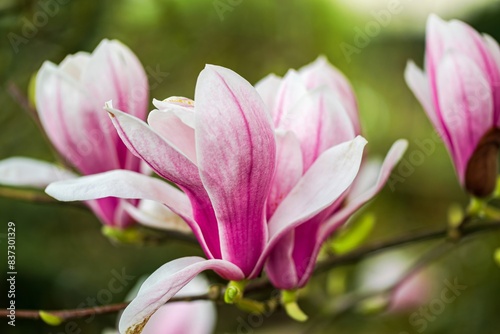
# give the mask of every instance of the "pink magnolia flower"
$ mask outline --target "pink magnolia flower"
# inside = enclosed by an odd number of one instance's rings
[[[407,83],[423,106],[429,118],[442,138],[453,160],[460,183],[472,194],[482,197],[492,193],[496,184],[497,168],[497,151],[500,144],[499,126],[500,122],[500,49],[496,41],[486,35],[482,36],[465,23],[455,20],[445,22],[435,15],[430,15],[427,24],[425,67],[425,73],[418,69],[411,61],[406,68],[405,77]]]
[[[137,172],[141,171],[141,160],[130,153],[117,134],[109,118],[103,110],[103,104],[110,99],[114,100],[117,106],[129,114],[142,119],[146,118],[148,95],[148,84],[145,72],[136,56],[125,46],[117,41],[103,40],[92,54],[82,52],[68,56],[58,65],[46,61],[36,76],[36,102],[38,114],[46,134],[58,152],[75,170],[84,175],[89,175],[117,169],[123,169]],[[53,181],[77,177],[72,172],[52,164],[28,158],[14,157],[0,162],[0,183],[18,186],[31,186],[44,188]],[[104,224],[123,228],[134,222],[125,210],[127,206],[135,207],[138,202],[110,197],[86,202]],[[134,215],[153,219],[148,210],[142,210]]]
[[[378,292],[382,292],[388,289],[395,287],[392,291],[389,302],[388,312],[393,313],[404,312],[418,307],[429,302],[433,295],[434,286],[433,282],[436,278],[436,273],[429,269],[414,274],[402,280],[412,263],[412,259],[403,253],[399,252],[397,253],[391,253],[382,255],[370,260],[362,265],[356,275],[356,280],[360,294],[372,294]]]
[[[195,102],[184,98],[174,98],[154,102],[159,109],[151,112],[147,124],[132,116],[108,107],[114,123],[121,137],[130,150],[143,159],[161,176],[177,185],[178,189],[163,181],[128,171],[115,171],[51,184],[45,191],[60,200],[83,200],[111,196],[126,198],[141,198],[159,201],[186,220],[195,234],[208,259],[193,257],[177,259],[162,266],[145,282],[137,297],[124,312],[120,322],[120,332],[133,331],[141,327],[153,313],[180,289],[203,270],[212,269],[225,279],[236,281],[254,278],[259,275],[269,252],[280,237],[333,204],[351,184],[357,174],[366,142],[364,138],[358,137],[325,150],[312,164],[271,215],[267,215],[267,200],[277,168],[276,147],[281,138],[275,136],[271,115],[255,88],[234,72],[222,67],[207,65],[198,78],[195,93]]]
[[[353,91],[345,77],[324,58],[320,57],[314,62],[298,71],[290,70],[282,80],[273,75],[267,77],[257,84],[257,89],[271,108],[277,134],[277,159],[276,170],[267,204],[267,216],[271,217],[276,209],[301,178],[324,152],[333,147],[356,137],[360,133],[357,106]],[[358,175],[356,184],[330,205],[282,238],[271,252],[266,267],[266,271],[273,285],[279,288],[291,290],[304,286],[310,278],[317,256],[324,241],[362,205],[373,197],[384,185],[392,169],[401,157],[407,146],[406,141],[397,141],[388,155],[384,164],[375,171],[367,166],[366,172]]]

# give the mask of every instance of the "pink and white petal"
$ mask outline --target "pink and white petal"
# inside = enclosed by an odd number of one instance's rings
[[[179,190],[162,180],[131,171],[121,170],[116,170],[103,173],[81,177],[69,180],[53,182],[45,189],[46,193],[60,201],[74,201],[91,200],[109,197],[114,197],[126,199],[145,199],[159,202],[165,204],[178,214],[190,220],[193,220],[190,203],[188,197]]]
[[[200,257],[187,257],[174,260],[164,265],[157,270],[144,282],[139,291],[137,296],[128,306],[124,311],[120,319],[119,328],[120,332],[125,334],[134,333],[139,333],[150,317],[182,288],[201,272],[207,270],[214,270],[221,276],[226,279],[233,280],[240,280],[244,278],[243,272],[235,265],[227,261],[221,260],[206,260]]]
[[[444,126],[442,115],[437,113],[440,112],[439,105],[433,105],[433,97],[429,85],[429,79],[424,72],[417,67],[412,61],[409,61],[405,70],[405,80],[407,84],[421,104],[423,108],[435,129],[440,136],[451,155],[453,160],[455,160],[455,149],[453,145],[449,131],[445,125]],[[436,103],[437,101],[437,94],[436,96]]]
[[[367,142],[363,137],[359,136],[353,140],[336,146],[324,152],[304,175],[297,184],[279,206],[269,222],[269,226],[270,240],[275,239],[286,230],[289,230],[304,221],[308,219],[335,202],[353,182],[357,174],[360,167],[364,147]]]
[[[447,54],[440,64],[437,73],[437,84],[439,104],[444,122],[449,131],[454,149],[454,163],[461,183],[463,184],[467,163],[483,135],[492,128],[494,116],[492,93],[491,88],[485,76],[478,66],[465,56],[458,54]]]
[[[183,97],[178,97],[174,96],[161,101],[156,99],[153,100],[153,103],[157,109],[162,111],[167,110],[171,111],[175,114],[182,120],[184,124],[194,129],[195,125],[194,102],[193,100]]]
[[[101,108],[107,101],[112,100],[117,108],[141,119],[145,119],[149,101],[147,76],[140,62],[133,52],[126,46],[118,41],[104,39],[96,48],[92,54],[89,62],[86,67],[82,77],[82,84],[90,90],[96,99],[96,104]]]
[[[287,119],[292,116],[288,115],[301,98],[307,93],[307,89],[301,78],[295,70],[289,70],[282,80],[281,85],[278,91],[274,107],[271,112],[275,128],[280,128],[287,124]]]
[[[192,233],[191,229],[187,223],[178,215],[163,204],[155,201],[147,200],[141,200],[138,206],[135,206],[129,203],[125,204],[125,209],[135,221],[141,224],[152,228],[173,231],[178,231],[184,233]]]
[[[342,105],[345,109],[350,119],[356,134],[360,134],[360,125],[357,102],[352,88],[346,77],[336,68],[330,64],[325,56],[319,56],[314,62],[303,67],[299,70],[299,74],[303,79],[307,88],[311,90],[324,86],[328,87],[331,94],[340,100]]]
[[[84,87],[68,75],[60,70],[53,64],[46,61],[36,76],[36,103],[39,116],[45,131],[53,144],[60,154],[65,158],[83,174],[92,174],[120,167],[116,158],[115,149],[106,136],[102,133],[101,124],[103,118],[109,126],[113,126],[102,113],[102,105],[97,109],[98,115],[90,97]]]
[[[173,147],[189,159],[192,163],[196,165],[196,156],[195,133],[194,128],[186,125],[173,109],[173,108],[163,110],[153,110],[148,117],[148,122],[151,128],[154,130]],[[193,121],[194,119],[194,113],[193,115]]]
[[[168,180],[188,189],[195,189],[202,188],[202,186],[197,167],[186,157],[169,144],[166,140],[143,121],[114,108],[108,103],[105,108],[110,114],[112,120],[120,136],[125,144],[131,152],[144,161],[159,175]]]
[[[315,247],[312,251],[308,262],[305,267],[298,285],[300,287],[305,285],[313,271],[316,260],[322,245],[325,241],[335,230],[341,226],[362,206],[376,195],[380,191],[387,181],[390,175],[392,170],[402,157],[408,145],[407,140],[398,140],[393,144],[386,157],[380,169],[378,179],[375,185],[361,194],[349,201],[347,201],[347,205],[341,209],[325,222],[320,225],[317,231]]]
[[[158,309],[150,319],[144,328],[142,334],[212,334],[215,328],[216,318],[216,309],[214,303],[210,301],[195,301],[193,302],[184,302],[168,303]],[[178,292],[174,297],[184,297],[200,295],[207,292],[209,288],[208,283],[202,276],[197,276]],[[196,321],[192,321],[195,317]]]
[[[298,282],[298,278],[293,257],[293,253],[295,242],[295,231],[292,230],[280,240],[269,254],[265,267],[266,273],[274,287],[281,289],[296,289]]]
[[[274,110],[278,94],[282,80],[282,78],[274,74],[270,74],[265,77],[255,84],[255,88],[260,95],[264,102],[267,107],[267,109],[270,113]]]
[[[378,159],[371,159],[371,160],[362,162],[360,170],[357,176],[349,190],[345,201],[349,201],[352,199],[357,197],[372,187],[377,181],[382,164],[382,161]]]
[[[188,196],[192,204],[194,219],[198,224],[211,251],[206,255],[210,257],[220,258],[219,230],[211,202],[200,178],[198,168],[188,158],[173,147],[160,135],[144,122],[134,117],[117,110],[108,105],[107,110],[111,115],[113,123],[123,141],[132,153],[148,163],[151,168],[159,175],[168,180],[178,185]]]
[[[163,203],[175,213],[180,216],[188,223],[207,255],[212,256],[212,251],[207,243],[206,236],[202,231],[200,224],[193,215],[193,211],[188,197],[183,193],[169,184],[161,180],[130,171],[120,170],[116,170],[105,173],[82,177],[76,179],[51,183],[46,189],[46,193],[55,198],[61,201],[85,201],[110,197],[114,197],[126,199],[145,199]]]
[[[300,141],[304,159],[303,166],[305,172],[324,151],[335,145],[354,139],[356,135],[352,122],[340,101],[332,96],[325,87],[323,87],[307,94],[301,98],[293,109],[288,115],[286,122],[283,120],[283,127],[294,132]]]
[[[302,152],[300,147],[300,143],[293,132],[286,132],[278,130],[276,133],[276,164],[275,173],[267,201],[267,207],[266,216],[268,220],[271,217],[278,206],[296,184],[302,175],[303,169],[303,163]]]
[[[94,106],[104,138],[114,149],[108,153],[115,154],[120,168],[137,171],[140,163],[138,159],[134,158],[127,149],[114,130],[106,115],[102,113],[102,107],[106,101],[113,100],[116,107],[125,112],[141,119],[145,119],[149,101],[147,76],[142,66],[137,58],[126,46],[115,40],[103,40],[96,48],[92,54],[89,62],[82,75],[81,82],[86,88],[93,99]]]
[[[408,142],[404,139],[400,139],[393,144],[386,156],[378,174],[378,180],[373,186],[354,198],[350,197],[345,206],[336,213],[326,222],[321,227],[318,235],[320,244],[341,224],[347,220],[353,213],[370,200],[381,190],[386,183],[393,169],[401,159],[408,146]]]
[[[49,184],[56,181],[69,179],[79,177],[70,171],[48,162],[24,157],[12,157],[0,161],[0,184],[23,187],[45,188]]]
[[[269,231],[269,240],[260,261],[253,274],[257,274],[259,266],[278,241],[291,230],[303,223],[334,203],[349,188],[356,176],[360,167],[363,151],[366,141],[363,137],[359,136],[353,140],[336,146],[324,152],[304,175],[280,205],[268,223]]]
[[[65,73],[70,76],[75,80],[78,81],[80,78],[83,70],[86,66],[90,58],[90,54],[86,52],[79,52],[73,55],[69,55],[60,63],[59,68]]]
[[[238,265],[247,276],[252,271],[265,245],[267,238],[267,229],[265,221],[265,206],[275,168],[276,145],[270,118],[266,111],[263,101],[254,88],[247,81],[231,70],[222,67],[207,65],[198,78],[195,95],[196,107],[196,138],[198,162],[201,178],[211,200],[217,219],[220,234],[222,258]]]

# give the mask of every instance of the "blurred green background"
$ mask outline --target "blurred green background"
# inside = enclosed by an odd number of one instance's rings
[[[432,10],[446,19],[459,18],[500,41],[500,3],[492,1],[398,1],[400,12],[389,17],[389,21],[361,47],[356,45],[357,29],[364,29],[393,1],[275,0],[64,0],[0,0],[0,159],[12,156],[26,156],[53,161],[49,148],[31,118],[6,91],[10,81],[25,90],[30,77],[46,59],[58,63],[68,54],[80,51],[92,51],[103,38],[119,39],[135,52],[150,75],[151,97],[162,99],[172,95],[192,97],[197,76],[206,62],[231,68],[253,83],[271,72],[282,75],[290,68],[299,68],[323,54],[349,78],[358,98],[364,133],[368,140],[371,154],[383,155],[397,138],[407,138],[411,142],[406,158],[420,149],[416,142],[432,138],[433,131],[420,106],[404,82],[403,73],[407,59],[414,59],[420,66],[423,62],[425,18]],[[101,235],[99,222],[90,213],[76,207],[58,204],[36,204],[0,197],[0,258],[3,277],[6,271],[6,225],[9,220],[16,222],[17,242],[17,259],[16,306],[25,309],[51,309],[74,308],[97,296],[113,276],[112,271],[125,271],[137,280],[173,258],[201,253],[197,247],[174,241],[161,246],[134,247],[113,245]],[[264,320],[260,326],[242,330],[240,319],[247,319],[247,315],[230,307],[220,306],[217,333],[311,333],[395,334],[432,333],[500,333],[500,269],[494,264],[492,253],[500,244],[500,233],[487,233],[458,248],[427,271],[436,299],[445,287],[445,280],[457,280],[468,288],[427,325],[424,331],[410,323],[411,310],[395,314],[367,316],[352,312],[336,319],[328,317],[328,305],[335,301],[336,295],[325,293],[326,274],[312,280],[308,295],[301,303],[311,318],[306,324],[295,323],[280,312]],[[434,151],[410,171],[395,171],[404,176],[404,181],[387,188],[366,210],[377,213],[377,226],[367,242],[387,239],[406,233],[445,226],[448,207],[453,203],[467,205],[467,199],[458,185],[450,160],[441,143],[437,143]],[[0,320],[0,333],[98,333],[115,325],[116,315],[77,321],[77,329],[48,326],[39,321],[17,319],[15,327],[7,326],[7,319]],[[41,11],[49,14],[47,4],[54,10],[45,23],[39,22],[35,32],[18,43],[12,41],[12,33],[23,36],[23,27]],[[337,273],[346,277],[348,288],[354,288],[357,266],[350,266]],[[433,243],[403,248],[414,258]],[[4,277],[0,284],[0,306],[5,308],[7,287]],[[132,284],[114,295],[111,302],[121,302]],[[358,49],[355,53],[345,56],[345,42]]]

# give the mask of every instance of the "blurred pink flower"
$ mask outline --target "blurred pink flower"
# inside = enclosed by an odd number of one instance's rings
[[[58,65],[46,61],[36,76],[36,104],[39,117],[46,134],[60,155],[78,172],[84,175],[90,175],[117,169],[121,169],[139,172],[144,170],[141,165],[141,160],[133,155],[122,142],[103,108],[105,102],[113,98],[117,106],[129,114],[142,119],[146,117],[148,101],[148,85],[146,73],[136,56],[125,46],[117,41],[103,40],[91,54],[82,52],[68,56]],[[77,177],[70,171],[49,163],[28,158],[14,157],[0,162],[0,183],[22,186],[44,187],[54,181]],[[104,224],[121,228],[126,227],[134,222],[126,208],[134,208],[138,204],[137,200],[125,200],[113,197],[107,197],[86,203]],[[150,205],[147,210],[134,211],[136,217],[154,219],[149,212]],[[168,208],[161,209],[157,207],[152,210],[163,210],[168,217]]]
[[[492,193],[496,184],[497,168],[497,153],[500,142],[500,62],[500,49],[497,42],[487,35],[481,35],[465,23],[455,20],[445,22],[435,15],[430,15],[427,22],[427,29],[425,63],[425,73],[418,69],[413,62],[409,62],[405,74],[406,82],[420,102],[437,131],[443,140],[453,160],[460,183],[471,193],[480,197],[486,196]]]
[[[385,254],[368,261],[361,266],[357,274],[357,282],[360,292],[369,294],[383,291],[390,288],[399,282],[411,265],[411,259],[402,252]],[[433,295],[434,284],[433,282],[435,278],[433,273],[429,269],[419,272],[409,277],[401,284],[397,288],[392,291],[388,312],[404,312],[418,307],[429,302]]]
[[[360,133],[358,112],[354,94],[346,78],[324,58],[320,57],[314,62],[297,71],[291,70],[281,79],[273,75],[268,76],[255,86],[272,112],[276,130],[277,148],[276,172],[272,184],[267,204],[267,216],[271,217],[282,202],[302,177],[326,151],[342,143],[352,140]],[[392,169],[401,157],[407,146],[406,141],[398,141],[394,145],[382,166],[378,166],[374,172],[372,164],[365,164],[352,187],[329,206],[291,231],[277,243],[271,252],[266,267],[266,271],[273,285],[279,288],[291,290],[302,287],[308,282],[322,244],[334,231],[347,221],[352,214],[375,195],[384,185]]]
[[[156,173],[177,185],[182,191],[160,180],[131,172],[117,171],[50,184],[46,192],[61,200],[85,200],[110,196],[156,200],[167,205],[190,225],[209,260],[198,257],[181,258],[165,264],[148,278],[138,296],[124,312],[120,322],[120,331],[125,332],[140,327],[156,310],[201,271],[212,269],[225,279],[237,281],[254,278],[259,275],[269,252],[276,242],[291,229],[310,219],[332,205],[352,183],[358,172],[366,140],[359,136],[325,150],[296,181],[294,186],[274,209],[272,215],[266,214],[268,197],[275,173],[281,173],[281,167],[277,166],[276,146],[287,137],[275,136],[271,115],[255,88],[237,74],[223,67],[208,65],[198,76],[194,102],[185,98],[171,98],[164,101],[154,101],[158,109],[150,113],[147,124],[132,116],[108,107],[113,121],[121,137],[130,150],[147,162]]]

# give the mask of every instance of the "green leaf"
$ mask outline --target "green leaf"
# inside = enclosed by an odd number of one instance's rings
[[[494,253],[494,259],[497,265],[500,266],[500,248],[497,248]]]
[[[37,72],[35,72],[31,77],[28,86],[28,97],[29,103],[31,107],[36,108],[36,84]]]
[[[63,324],[64,319],[48,312],[44,311],[39,311],[40,318],[47,324],[53,326],[59,326],[62,322]]]
[[[123,229],[109,226],[103,225],[101,232],[107,237],[113,241],[125,244],[139,244],[143,242],[143,235],[139,229],[133,226],[128,228]]]
[[[373,229],[375,224],[375,216],[372,214],[366,214],[359,219],[354,221],[349,224],[335,236],[331,242],[331,247],[334,253],[339,254],[344,254],[353,250],[359,246],[369,235]]]
[[[360,302],[357,308],[357,311],[363,314],[368,315],[372,315],[380,313],[384,311],[388,308],[390,302],[387,296],[382,294],[382,295],[373,296],[364,300]]]

